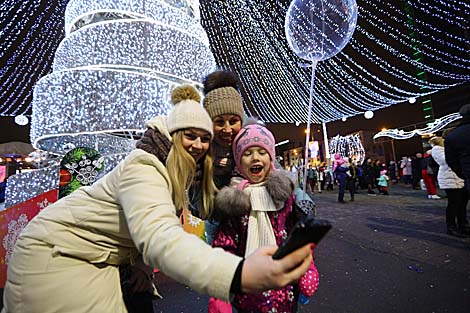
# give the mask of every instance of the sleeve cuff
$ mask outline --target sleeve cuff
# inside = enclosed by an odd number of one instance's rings
[[[234,275],[232,281],[230,289],[231,297],[232,299],[232,294],[241,294],[242,292],[242,287],[241,282],[243,263],[244,263],[244,259],[242,259],[239,263],[237,267]]]

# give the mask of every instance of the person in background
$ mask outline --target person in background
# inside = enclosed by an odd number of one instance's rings
[[[390,174],[390,178],[391,182],[395,183],[399,182],[398,181],[397,169],[396,162],[392,160],[389,162],[389,166],[388,170]]]
[[[408,156],[403,156],[401,161],[400,162],[400,167],[402,171],[403,183],[406,185],[412,184],[412,167],[411,158],[406,157]]]
[[[382,164],[380,160],[377,159],[373,162],[372,169],[374,180],[375,185],[377,188],[377,190],[380,194],[380,186],[378,185],[378,181],[380,177],[380,173],[382,170],[383,169]]]
[[[341,203],[345,203],[344,199],[344,195],[346,184],[347,178],[350,174],[351,175],[348,171],[349,165],[337,152],[334,156],[333,175],[338,182],[338,189],[339,187],[338,196],[338,202]]]
[[[433,137],[428,141],[432,148],[431,151],[432,158],[438,163],[439,167],[437,177],[439,187],[445,191],[447,197],[446,218],[447,234],[462,238],[466,238],[466,208],[468,200],[467,195],[467,191],[465,187],[465,181],[457,176],[449,167],[445,158],[445,140],[441,137]]]
[[[324,184],[323,182],[324,178],[324,171],[321,170],[319,166],[315,166],[315,168],[317,175],[317,183],[316,183],[318,190],[319,193],[322,193],[323,188]]]
[[[469,193],[470,191],[470,136],[468,136],[470,129],[470,104],[464,104],[459,110],[459,112],[462,117],[458,126],[449,133],[445,135],[446,144],[445,145],[445,155],[447,163],[452,170],[461,178],[465,180],[465,185]],[[466,225],[465,232],[470,236],[470,230],[468,220],[466,220]]]
[[[296,205],[298,198],[294,193],[295,185],[289,174],[282,171],[275,170],[273,162],[275,158],[275,139],[271,132],[263,125],[251,124],[243,127],[235,139],[233,148],[236,165],[244,179],[234,178],[230,187],[223,188],[216,196],[214,211],[221,213],[221,223],[217,232],[213,245],[240,256],[248,257],[258,248],[265,245],[281,244],[300,216],[309,214]],[[236,295],[232,302],[238,313],[251,312],[292,312],[296,308],[299,292],[308,298],[318,289],[319,275],[313,261],[308,271],[298,282],[292,283],[284,288],[252,295]]]
[[[411,162],[412,174],[412,188],[416,190],[420,190],[421,189],[420,184],[420,182],[422,178],[422,163],[421,165],[422,159],[422,153],[418,152],[412,160]]]
[[[350,201],[354,201],[354,196],[356,192],[356,187],[357,171],[358,173],[356,162],[354,159],[351,163],[347,157],[345,160],[347,164],[349,164],[347,175],[347,180],[346,184],[348,191],[349,189],[350,197]]]
[[[118,268],[120,264],[141,262],[149,268],[158,268],[167,275],[199,292],[228,300],[231,294],[259,293],[263,290],[281,288],[288,282],[299,279],[308,269],[312,261],[311,247],[307,245],[281,260],[273,260],[272,256],[276,250],[275,246],[261,248],[245,259],[211,247],[198,238],[184,231],[177,215],[188,202],[186,191],[198,177],[196,164],[202,164],[202,214],[211,215],[215,187],[212,180],[210,146],[213,133],[211,119],[200,105],[197,92],[185,85],[180,92],[173,92],[172,98],[174,105],[168,117],[157,118],[148,123],[150,131],[143,135],[148,141],[142,142],[114,169],[92,185],[79,189],[42,210],[24,229],[19,235],[9,263],[4,295],[4,312],[127,312],[122,295]],[[161,151],[168,148],[165,143],[161,148],[160,135],[172,142],[168,154]],[[151,288],[151,275],[139,275],[147,278],[141,289]]]
[[[428,199],[441,199],[437,194],[437,187],[436,185],[438,170],[437,166],[432,165],[434,164],[437,165],[431,155],[431,151],[430,149],[425,152],[421,161],[421,176],[425,185]]]
[[[309,165],[308,172],[308,184],[311,190],[312,194],[314,193],[315,189],[315,185],[317,184],[318,180],[318,173],[316,167]],[[321,192],[321,190],[318,191]]]
[[[325,169],[324,176],[326,188],[327,191],[331,191],[333,190],[333,186],[334,180],[332,172],[328,169]]]
[[[362,165],[362,168],[364,179],[367,184],[368,191],[368,195],[370,195],[375,196],[376,194],[373,189],[374,188],[376,184],[375,180],[374,175],[372,160],[371,158],[366,158]]]
[[[378,180],[378,184],[380,192],[380,194],[385,195],[389,195],[388,190],[389,181],[389,177],[385,174],[387,174],[387,170],[381,170],[380,172],[380,176]]]

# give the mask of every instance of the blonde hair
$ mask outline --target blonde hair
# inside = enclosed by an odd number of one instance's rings
[[[182,143],[183,139],[184,130],[180,130],[173,133],[172,138],[173,144],[167,159],[167,168],[173,188],[173,192],[172,196],[177,212],[181,212],[181,210],[189,205],[189,201],[187,193],[194,181],[196,172],[196,163],[194,159],[184,148]],[[201,184],[202,196],[200,216],[201,219],[208,219],[212,212],[214,199],[214,195],[217,190],[213,181],[213,170],[212,149],[210,148],[204,157],[203,168],[203,178]]]
[[[430,144],[434,146],[436,145],[439,146],[443,147],[444,145],[444,138],[436,136],[434,137],[433,137],[427,142]]]

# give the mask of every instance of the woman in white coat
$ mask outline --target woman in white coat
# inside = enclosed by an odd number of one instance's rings
[[[429,141],[432,147],[431,154],[434,160],[438,163],[439,167],[437,178],[439,187],[444,190],[447,196],[448,200],[446,211],[447,234],[458,237],[466,237],[464,232],[465,228],[466,220],[467,192],[465,188],[464,180],[460,178],[450,169],[445,160],[444,139],[441,137],[432,137]]]
[[[158,268],[169,276],[201,293],[205,293],[228,301],[231,293],[256,293],[264,290],[282,287],[305,273],[312,260],[310,246],[305,246],[281,260],[276,261],[271,258],[277,247],[262,248],[244,260],[237,256],[210,247],[197,237],[184,231],[176,214],[183,205],[187,205],[186,191],[199,176],[205,212],[209,215],[213,196],[213,186],[211,170],[210,145],[212,137],[212,121],[199,103],[199,96],[194,88],[185,87],[172,95],[174,106],[168,117],[154,119],[146,126],[152,131],[136,149],[112,171],[89,187],[83,187],[44,209],[29,223],[20,235],[8,265],[7,281],[4,291],[4,312],[126,312],[121,290],[118,266],[123,263],[135,263],[140,257],[147,266]],[[171,138],[169,154],[161,153]],[[202,168],[202,176],[198,174]]]

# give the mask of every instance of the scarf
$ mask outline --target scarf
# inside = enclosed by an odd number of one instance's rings
[[[222,147],[214,143],[213,146],[214,171],[214,175],[230,175],[232,172],[234,166],[234,162],[233,158],[232,149],[231,147]]]
[[[249,185],[247,181],[243,181],[238,185],[245,193],[249,194],[251,206],[248,223],[247,238],[247,242],[245,252],[245,257],[247,257],[251,254],[258,248],[262,246],[272,245],[276,245],[276,240],[271,222],[269,217],[268,212],[275,212],[282,208],[277,209],[275,206],[271,196],[267,190],[264,182],[256,184]]]
[[[166,165],[166,160],[168,156],[172,144],[170,140],[166,136],[162,134],[156,129],[148,128],[145,132],[141,139],[136,143],[136,148],[141,149],[147,152],[156,156],[162,163]]]

